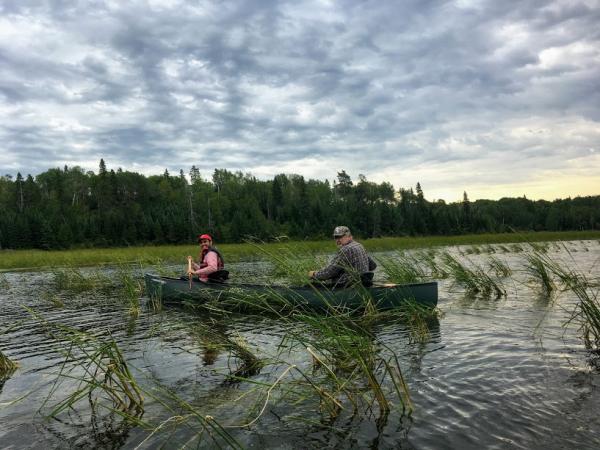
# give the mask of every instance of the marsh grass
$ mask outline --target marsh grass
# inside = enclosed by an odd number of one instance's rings
[[[0,379],[5,378],[9,376],[18,368],[18,363],[14,362],[9,358],[0,350]]]
[[[106,292],[112,283],[110,278],[99,271],[95,271],[88,273],[84,273],[81,269],[73,267],[65,267],[67,268],[56,269],[51,272],[53,277],[52,283],[56,290],[71,294],[78,294],[91,291],[102,291]]]
[[[344,409],[350,408],[353,414],[370,409],[373,405],[377,405],[381,417],[386,415],[394,405],[400,407],[402,412],[412,412],[412,405],[409,392],[398,361],[394,352],[378,339],[363,323],[364,317],[354,317],[346,315],[335,315],[321,316],[298,314],[293,319],[302,322],[310,327],[312,333],[295,334],[291,331],[288,337],[303,345],[313,358],[316,368],[321,368],[323,377],[319,382],[306,373],[302,374],[320,398],[329,416],[334,418]],[[383,348],[388,352],[389,357],[384,357]]]
[[[0,250],[0,271],[9,269],[18,270],[45,267],[69,267],[98,266],[125,261],[129,263],[153,264],[158,260],[170,263],[184,264],[185,255],[197,254],[197,245],[146,246],[115,248],[80,249],[57,251],[27,250]],[[405,237],[391,237],[360,240],[369,251],[382,251],[414,249],[458,245],[485,245],[493,243],[504,244],[523,242],[598,239],[599,231],[585,231],[583,232],[543,232],[465,235],[455,236]],[[254,246],[246,244],[218,244],[219,248],[227,258],[228,263],[262,258],[262,252],[257,250]],[[293,248],[297,247],[296,253],[307,251],[311,254],[321,254],[334,248],[331,240],[325,241],[308,241],[296,242],[290,241],[287,245]],[[282,242],[265,243],[265,247],[276,249]],[[520,244],[510,246],[515,250]]]
[[[304,247],[299,243],[290,244],[290,243],[283,241],[276,244],[265,245],[265,243],[258,241],[247,241],[247,244],[256,249],[258,254],[262,255],[272,266],[272,275],[277,278],[283,278],[288,285],[302,286],[309,282],[308,273],[311,270],[315,270],[325,264],[326,260],[325,255],[316,255],[309,246]]]
[[[443,264],[439,263],[437,259],[438,255],[437,251],[433,249],[428,249],[426,250],[420,250],[415,252],[414,255],[415,259],[422,265],[426,267],[429,271],[430,277],[434,279],[445,279],[450,275],[444,270]]]
[[[119,414],[129,426],[139,426],[150,432],[141,445],[159,433],[164,433],[164,443],[168,446],[170,436],[183,426],[192,431],[192,437],[189,442],[201,443],[205,440],[211,440],[210,448],[242,448],[240,444],[211,416],[201,412],[200,408],[193,406],[169,389],[157,383],[149,386],[142,385],[132,374],[130,367],[117,343],[109,333],[98,336],[59,324],[50,322],[30,308],[26,308],[40,323],[47,334],[56,342],[58,350],[65,358],[47,396],[40,409],[44,409],[48,403],[52,404],[48,416],[57,418],[61,415],[77,410],[79,403],[86,400],[92,413],[92,418],[99,416],[102,408],[110,414]],[[143,419],[146,397],[151,399],[162,406],[173,415],[157,425]],[[230,346],[236,348],[238,353],[247,358],[250,353],[240,339],[229,339]]]
[[[219,326],[219,322],[213,322],[212,325],[201,323],[194,328],[193,333],[197,336],[206,352],[205,357],[210,358],[216,355],[219,351],[226,350],[232,353],[241,363],[233,368],[228,376],[230,380],[235,381],[257,375],[260,371],[264,364],[252,349],[244,337],[238,333],[232,335],[226,332],[224,327]]]
[[[525,256],[526,263],[524,267],[525,272],[528,274],[530,280],[538,283],[541,288],[543,293],[549,297],[556,287],[553,279],[551,270],[549,270],[549,265],[554,264],[551,260],[540,253],[536,249],[531,253],[527,253]]]
[[[505,262],[496,257],[491,256],[488,261],[488,268],[498,277],[510,277],[512,274],[512,270],[509,265]]]
[[[144,283],[142,278],[134,272],[133,267],[130,265],[121,263],[117,267],[115,275],[117,282],[119,299],[129,307],[129,313],[136,316],[140,313],[140,298],[144,293]]]
[[[527,256],[528,261],[534,261],[536,273],[540,274],[544,288],[547,292],[549,287],[556,288],[555,278],[564,289],[573,292],[578,300],[566,324],[577,324],[586,348],[600,355],[600,301],[598,295],[598,280],[591,279],[584,273],[576,268],[576,262],[569,249],[564,245],[564,249],[571,258],[571,262],[568,268],[546,254],[540,253],[536,250],[531,254]]]
[[[442,253],[442,259],[446,270],[449,274],[455,284],[464,288],[467,294],[472,295],[478,295],[485,298],[506,296],[506,291],[500,282],[490,277],[485,269],[469,261],[469,267],[447,252]]]
[[[14,362],[9,358],[0,350],[0,380],[7,378],[18,368],[18,363]],[[0,335],[5,334],[9,332],[19,324],[14,324],[0,331]]]
[[[377,261],[385,272],[389,280],[394,283],[414,283],[426,280],[431,278],[431,276],[418,258],[406,252],[397,252],[392,256],[381,256],[377,257]]]
[[[0,289],[5,290],[9,290],[10,288],[10,284],[5,274],[1,273],[0,274]]]
[[[50,395],[56,392],[65,379],[77,382],[76,389],[55,405],[48,415],[55,417],[67,410],[74,408],[75,404],[84,398],[88,399],[92,408],[103,407],[111,411],[117,411],[133,418],[141,418],[144,412],[144,397],[138,384],[131,374],[129,366],[115,341],[109,337],[105,340],[101,340],[84,333],[62,326],[58,327],[50,326],[55,329],[51,332],[57,338],[57,331],[60,335],[60,340],[68,343],[64,352],[65,362],[61,367]]]

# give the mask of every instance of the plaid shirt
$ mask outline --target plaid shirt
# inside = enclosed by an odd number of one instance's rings
[[[315,272],[313,278],[320,280],[332,280],[336,286],[343,286],[359,280],[361,274],[376,269],[376,262],[369,256],[363,246],[356,241],[352,241],[341,247],[338,252],[327,266]]]

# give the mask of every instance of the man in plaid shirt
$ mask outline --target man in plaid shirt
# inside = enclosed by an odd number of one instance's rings
[[[346,287],[360,280],[361,275],[367,272],[373,271],[376,267],[376,263],[367,253],[363,246],[359,243],[354,241],[349,228],[345,226],[339,226],[334,229],[334,238],[339,248],[338,252],[327,266],[317,271],[311,271],[307,274],[313,279],[322,281],[331,280],[330,282],[332,287]]]

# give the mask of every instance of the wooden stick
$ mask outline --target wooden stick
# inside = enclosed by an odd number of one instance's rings
[[[190,291],[192,288],[193,273],[192,268],[192,257],[190,256],[188,256],[188,269],[189,285]]]

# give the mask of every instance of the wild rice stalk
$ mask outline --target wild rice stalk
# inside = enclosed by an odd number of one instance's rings
[[[547,265],[549,261],[548,258],[544,258],[541,254],[535,252],[526,254],[525,256],[527,263],[525,270],[529,275],[531,279],[539,283],[543,291],[546,295],[550,295],[554,290],[556,286],[552,278],[551,272],[548,270]]]
[[[119,298],[128,304],[130,314],[137,316],[140,310],[140,298],[143,294],[144,288],[144,284],[142,279],[138,277],[134,277],[133,272],[131,267],[121,263],[117,268],[116,278],[117,278],[119,285]]]
[[[496,298],[506,295],[506,291],[501,284],[493,279],[488,275],[486,270],[472,263],[475,269],[471,269],[460,262],[453,256],[446,251],[442,256],[445,265],[445,269],[449,272],[455,283],[465,288],[468,294],[475,295],[479,295],[488,298],[494,294]]]
[[[10,284],[5,274],[1,273],[0,274],[0,289],[6,290],[10,289]]]
[[[282,242],[277,248],[268,247],[259,243],[251,241],[246,241],[266,257],[273,267],[272,272],[274,277],[283,278],[291,285],[298,286],[306,285],[309,281],[308,276],[308,272],[324,265],[326,258],[323,256],[317,256],[308,249],[298,249],[296,245],[293,247]]]
[[[488,262],[488,266],[493,273],[498,277],[508,277],[512,275],[512,271],[510,267],[503,261],[498,258],[491,256]]]
[[[587,348],[595,352],[600,352],[600,301],[598,297],[598,290],[593,291],[594,282],[588,279],[585,274],[574,269],[575,263],[566,269],[557,262],[546,255],[538,255],[538,259],[548,268],[548,271],[558,278],[563,286],[574,293],[579,300],[570,317],[566,324],[573,322],[577,323],[583,340]],[[574,260],[570,252],[565,246],[564,248]]]
[[[18,364],[14,362],[6,356],[0,350],[0,379],[7,377],[11,374],[18,368]]]
[[[439,264],[436,260],[437,252],[431,249],[427,249],[429,250],[417,251],[415,254],[415,259],[421,264],[428,268],[431,278],[436,279],[446,279],[449,275],[444,269],[443,265]]]
[[[385,272],[389,280],[394,283],[416,283],[431,278],[429,274],[424,269],[416,258],[409,254],[404,252],[398,252],[392,257],[379,256],[377,260]]]

